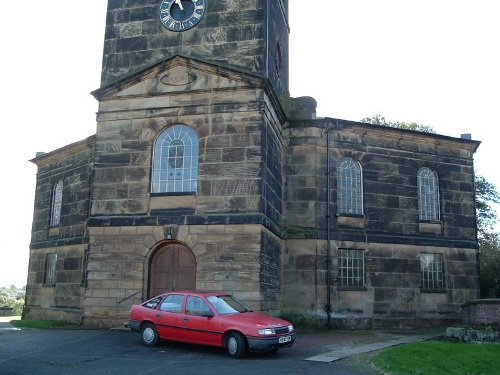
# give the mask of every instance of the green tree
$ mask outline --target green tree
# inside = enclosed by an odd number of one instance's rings
[[[387,120],[384,116],[378,114],[371,117],[366,117],[361,120],[361,122],[391,127],[396,128],[418,131],[430,133],[437,133],[431,126],[426,125],[418,124],[414,122],[392,122]]]
[[[491,235],[494,231],[494,227],[497,222],[497,217],[492,205],[494,203],[500,203],[500,195],[495,185],[491,184],[481,175],[476,175],[475,181],[476,193],[476,199],[477,221],[479,237],[487,241],[493,238]]]
[[[498,233],[488,232],[479,238],[480,258],[481,298],[500,298],[500,237]]]
[[[4,306],[11,307],[7,304],[9,304],[9,298],[10,300],[9,294],[5,289],[1,289],[3,290],[0,290],[0,306]]]
[[[13,307],[13,315],[16,316],[22,316],[23,309],[25,302],[26,301],[22,298],[15,300],[11,307]]]

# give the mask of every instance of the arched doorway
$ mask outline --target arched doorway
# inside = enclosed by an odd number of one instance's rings
[[[165,292],[183,289],[196,289],[196,259],[192,251],[184,245],[178,244],[167,244],[156,251],[150,260],[149,271],[149,285],[148,292],[149,298]]]

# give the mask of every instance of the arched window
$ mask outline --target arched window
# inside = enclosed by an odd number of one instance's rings
[[[50,226],[58,226],[60,223],[62,205],[63,185],[63,181],[59,180],[54,186],[52,194],[52,200],[51,213]]]
[[[419,169],[417,178],[418,190],[419,220],[424,221],[438,221],[440,218],[439,195],[439,189],[438,178],[436,172],[428,168]]]
[[[152,193],[190,193],[197,192],[199,142],[195,131],[189,127],[184,125],[175,125],[161,132],[155,143],[153,154],[151,190]]]
[[[337,194],[338,214],[359,215],[363,215],[363,198],[362,177],[362,173],[360,164],[352,158],[345,157],[340,159],[337,165]]]

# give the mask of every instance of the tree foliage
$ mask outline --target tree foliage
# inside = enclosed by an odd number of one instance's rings
[[[475,181],[476,189],[476,205],[479,237],[487,239],[492,237],[489,235],[494,231],[494,227],[497,222],[497,218],[496,213],[492,207],[492,203],[500,204],[500,195],[495,185],[492,184],[487,181],[484,176],[476,175]]]
[[[25,301],[25,290],[21,290],[17,289],[13,284],[9,289],[4,287],[0,288],[0,307],[9,307],[13,308],[13,315],[17,316],[21,316],[23,308]]]
[[[500,298],[500,237],[498,233],[490,232],[479,238],[480,256],[480,267],[481,289],[481,298]]]
[[[418,124],[414,122],[392,122],[387,120],[384,116],[378,114],[371,117],[366,117],[361,120],[361,122],[390,127],[395,128],[410,130],[419,131],[429,133],[437,133],[431,126],[426,125]]]

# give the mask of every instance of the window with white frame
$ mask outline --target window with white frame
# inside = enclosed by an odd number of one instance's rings
[[[362,173],[360,164],[352,158],[346,157],[340,159],[337,165],[337,194],[338,214],[357,215],[363,215],[363,198],[362,177]]]
[[[364,250],[354,249],[339,249],[338,264],[338,284],[342,287],[361,287],[365,286],[365,273]]]
[[[420,255],[421,285],[422,289],[433,290],[440,290],[444,289],[443,258],[441,254],[426,254],[424,253]]]
[[[53,189],[52,196],[51,216],[50,221],[50,226],[57,226],[60,224],[62,204],[63,190],[63,181],[59,180],[55,185]]]
[[[417,182],[418,186],[418,194],[419,216],[420,221],[440,221],[439,192],[439,186],[437,173],[429,168],[421,168],[418,172]]]
[[[57,257],[57,253],[48,253],[47,255],[46,253],[45,275],[45,285],[54,285],[56,282],[56,275]]]
[[[155,142],[153,154],[151,190],[152,193],[197,193],[199,141],[196,132],[191,128],[185,125],[175,125],[168,128],[161,133]]]

